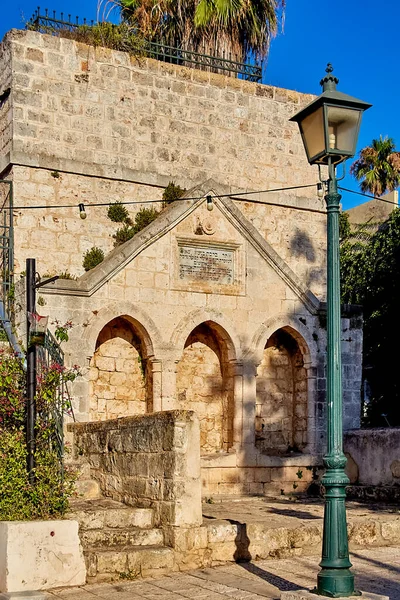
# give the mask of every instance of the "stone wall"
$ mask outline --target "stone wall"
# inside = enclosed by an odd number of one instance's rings
[[[121,200],[140,204],[127,205],[132,217],[142,205],[139,201],[160,200],[163,188],[172,180],[188,189],[211,177],[234,193],[316,183],[317,175],[307,164],[297,126],[287,119],[312,99],[308,95],[151,60],[137,60],[124,53],[101,48],[96,49],[68,40],[26,31],[11,31],[2,42],[4,67],[8,69],[11,54],[13,66],[12,91],[13,136],[11,145],[0,155],[0,174],[10,168],[15,188],[16,205],[71,206],[67,208],[15,212],[16,272],[23,271],[25,259],[35,254],[40,272],[68,272],[74,275],[82,274],[82,255],[95,244],[107,252],[112,249],[115,226],[106,217],[106,207],[87,205]],[[323,201],[316,197],[316,186],[286,192],[260,193],[248,197],[263,204],[246,203],[243,198],[237,205],[316,293],[323,296],[325,292],[325,212]],[[88,218],[83,223],[78,217],[79,202],[86,203]]]
[[[10,152],[11,147],[12,133],[11,88],[12,82],[11,59],[11,47],[7,44],[0,44],[0,122],[0,157]],[[6,174],[0,175],[0,180]]]
[[[233,390],[232,379],[226,357],[224,358],[224,345],[220,347],[210,327],[203,325],[193,332],[189,337],[177,370],[177,396],[180,407],[187,410],[194,410],[200,419],[200,441],[202,454],[211,454],[215,452],[226,451],[233,445]]]
[[[301,451],[307,444],[307,376],[301,352],[294,338],[284,331],[277,331],[268,341],[263,355],[263,359],[258,368],[257,378],[256,430],[257,446],[265,453],[270,454],[279,453],[283,454],[295,451]]]
[[[146,365],[141,347],[140,339],[127,321],[120,319],[115,319],[104,328],[100,334],[96,346],[96,350],[91,360],[89,376],[91,382],[90,397],[90,421],[112,419],[123,416],[136,415],[152,412],[152,404],[150,384],[152,379],[146,372]]]
[[[369,429],[346,432],[344,438],[344,448],[348,461],[347,469],[351,482],[366,486],[400,486],[400,428],[388,428],[386,429]]]
[[[155,525],[167,525],[187,527],[201,525],[201,499],[199,426],[197,416],[191,411],[170,411],[143,416],[127,417],[103,422],[69,424],[69,430],[74,433],[74,451],[84,456],[91,469],[91,476],[99,482],[103,495],[133,506],[154,509]]]

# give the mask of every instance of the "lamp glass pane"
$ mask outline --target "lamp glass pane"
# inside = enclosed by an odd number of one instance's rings
[[[322,107],[317,110],[303,119],[301,126],[304,141],[309,159],[324,151],[325,147],[325,142],[323,118],[323,109]]]
[[[347,108],[328,106],[327,108],[328,122],[328,148],[342,151],[347,154],[353,154],[356,146],[359,122],[361,113],[361,110]]]

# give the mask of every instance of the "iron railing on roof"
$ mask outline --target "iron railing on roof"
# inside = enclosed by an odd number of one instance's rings
[[[262,77],[262,68],[261,66],[238,62],[228,57],[218,57],[193,51],[149,41],[144,41],[143,54],[161,61],[175,64],[188,66],[199,69],[217,73],[226,73],[233,74],[239,78],[249,81],[256,82],[260,82]],[[85,18],[80,22],[78,17],[71,18],[71,14],[60,13],[60,18],[56,18],[56,11],[49,11],[45,9],[44,14],[41,14],[39,6],[28,23],[27,27],[42,33],[55,35],[60,34],[64,31],[72,32],[78,28],[86,26],[89,27],[94,25],[93,21],[87,22]]]

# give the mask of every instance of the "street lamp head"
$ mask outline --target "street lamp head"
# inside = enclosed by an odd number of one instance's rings
[[[325,77],[320,82],[323,88],[322,94],[289,120],[298,123],[309,163],[326,165],[330,163],[335,165],[355,155],[362,112],[372,105],[336,90],[338,80],[332,73],[333,69],[331,64],[327,65]]]

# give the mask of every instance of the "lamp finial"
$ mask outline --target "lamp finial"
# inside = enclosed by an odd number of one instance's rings
[[[332,91],[336,90],[336,86],[339,82],[338,78],[333,75],[332,76],[333,68],[332,63],[328,63],[326,68],[325,70],[327,74],[322,80],[321,78],[320,84],[323,88],[323,91]]]

